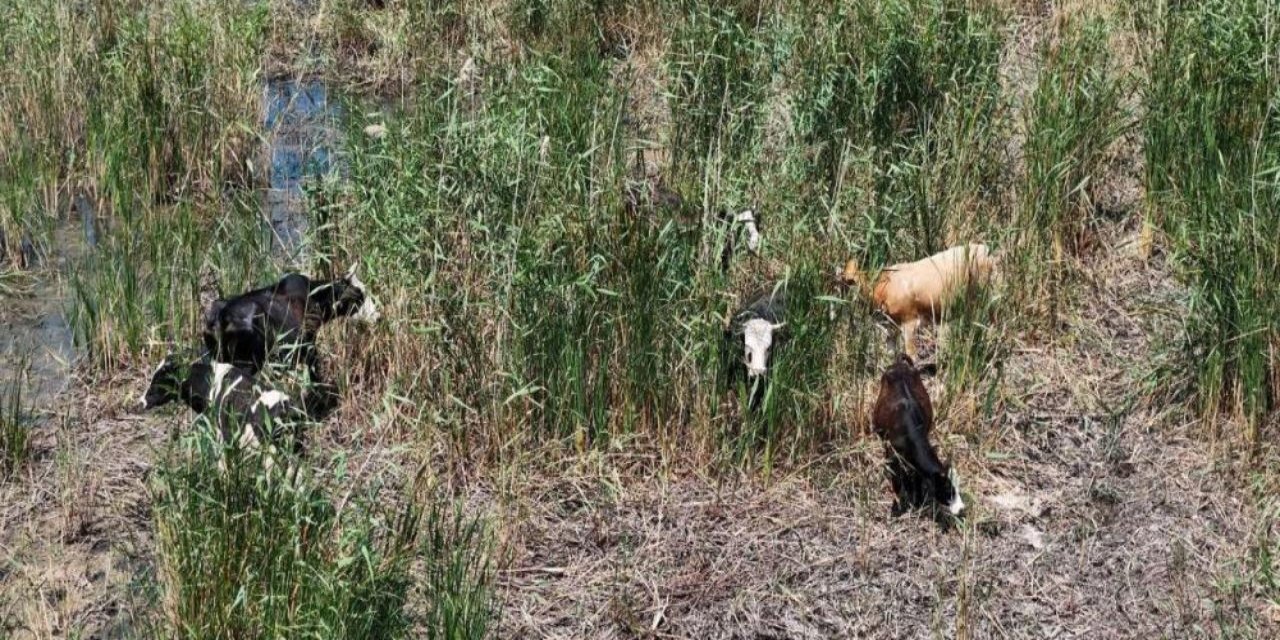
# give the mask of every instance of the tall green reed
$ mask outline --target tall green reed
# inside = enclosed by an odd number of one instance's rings
[[[78,340],[98,366],[113,367],[157,344],[187,340],[197,317],[201,282],[212,271],[219,280],[241,280],[249,262],[257,279],[264,259],[260,241],[241,232],[263,228],[251,204],[254,158],[260,147],[255,134],[261,90],[255,75],[263,44],[265,6],[245,6],[224,12],[209,4],[191,0],[153,11],[117,7],[109,49],[87,59],[82,75],[95,83],[95,92],[84,113],[85,148],[82,158],[66,169],[77,173],[81,187],[102,205],[98,212],[108,223],[100,245],[72,277],[72,322]],[[228,239],[235,237],[238,256],[223,264]]]
[[[1167,390],[1192,399],[1207,419],[1225,412],[1246,419],[1246,440],[1256,444],[1260,424],[1276,409],[1280,388],[1277,360],[1280,326],[1276,321],[1280,300],[1273,285],[1280,262],[1280,168],[1280,75],[1273,55],[1280,41],[1275,28],[1280,12],[1273,2],[1242,2],[1211,1],[1192,5],[1164,3],[1142,17],[1149,43],[1144,62],[1148,76],[1143,97],[1149,114],[1143,119],[1149,216],[1167,235],[1180,278],[1188,285],[1187,313],[1161,377]]]
[[[757,144],[763,106],[770,78],[772,61],[757,25],[750,16],[731,7],[717,8],[694,6],[687,12],[677,29],[669,58],[670,89],[672,174],[679,178],[699,178],[707,166],[718,165],[727,157],[741,164],[743,154]]]
[[[998,105],[997,66],[1002,45],[1001,16],[992,9],[965,7],[951,1],[913,0],[851,5],[814,5],[801,12],[804,35],[797,44],[793,108],[799,144],[808,151],[803,188],[808,207],[829,211],[828,224],[819,228],[856,246],[858,257],[872,266],[936,250],[973,215],[974,188],[992,178],[995,150],[989,147]]]
[[[1102,18],[1073,18],[1055,23],[1057,30],[1044,39],[1038,51],[1039,63],[1037,81],[1024,111],[1024,180],[1019,190],[1017,256],[1010,264],[1020,306],[1051,322],[1056,319],[1068,295],[1068,260],[1089,245],[1093,221],[1089,187],[1099,176],[1105,154],[1127,125],[1121,105],[1123,87],[1115,71],[1108,42],[1110,28]]]
[[[23,397],[24,386],[27,382],[28,363],[24,360],[15,363],[13,377],[5,379],[0,387],[0,479],[6,479],[14,475],[30,456],[32,431],[28,409],[25,405]]]
[[[304,460],[289,454],[224,444],[202,417],[193,431],[162,461],[152,482],[156,526],[161,634],[174,637],[244,637],[385,638],[408,637],[415,621],[406,608],[413,582],[412,569],[417,558],[426,562],[430,591],[422,595],[431,612],[426,621],[430,637],[482,638],[495,614],[489,583],[489,533],[481,523],[434,499],[425,510],[411,504],[395,508],[379,508],[376,501],[358,497],[335,506]]]
[[[93,364],[110,367],[145,349],[150,343],[182,335],[196,316],[194,301],[209,236],[216,235],[209,220],[253,184],[251,156],[259,149],[253,131],[259,108],[258,70],[268,8],[265,3],[237,5],[230,9],[206,0],[188,0],[160,5],[108,0],[91,4],[60,2],[38,8],[20,3],[0,7],[0,32],[7,54],[0,64],[5,91],[0,96],[0,154],[13,160],[0,167],[0,229],[8,246],[28,237],[50,248],[49,255],[66,253],[54,244],[54,230],[78,194],[95,203],[104,228],[101,248],[72,279],[72,320],[80,344],[88,348]]]

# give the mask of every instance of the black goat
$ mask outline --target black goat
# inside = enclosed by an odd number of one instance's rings
[[[761,240],[760,221],[758,214],[753,209],[746,209],[739,213],[731,215],[728,211],[722,210],[718,213],[716,221],[724,230],[725,235],[720,257],[722,274],[728,272],[734,254],[744,232],[747,234],[746,242],[747,250],[753,254],[758,253]]]
[[[272,285],[244,293],[229,299],[217,299],[205,314],[204,343],[216,361],[228,363],[255,374],[265,366],[273,353],[283,350],[285,362],[294,365],[305,362],[315,382],[320,380],[315,338],[322,325],[339,317],[349,317],[366,322],[375,322],[379,316],[374,301],[356,275],[354,264],[345,277],[325,283],[317,283],[300,274],[291,274]]]
[[[623,201],[626,210],[631,216],[652,215],[659,212],[670,215],[686,224],[697,218],[697,213],[680,194],[666,186],[660,178],[630,185],[625,189]],[[758,253],[761,240],[761,220],[759,214],[751,208],[732,215],[728,210],[722,209],[716,213],[712,232],[724,235],[716,237],[722,241],[720,256],[721,273],[727,273],[738,246],[743,242],[742,235],[746,233],[745,245],[750,253]]]
[[[918,370],[907,355],[901,354],[881,377],[879,394],[873,410],[873,425],[877,434],[886,441],[886,454],[889,459],[889,473],[896,500],[893,510],[895,515],[920,506],[930,499],[945,506],[952,516],[960,515],[965,507],[951,469],[940,461],[929,439],[934,417],[931,401]]]
[[[673,216],[677,220],[685,223],[696,220],[696,215],[692,215],[683,197],[665,185],[660,178],[631,184],[625,188],[623,202],[625,209],[630,216],[650,215],[659,212]]]

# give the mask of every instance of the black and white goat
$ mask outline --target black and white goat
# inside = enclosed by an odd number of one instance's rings
[[[348,317],[364,323],[373,323],[380,317],[374,300],[357,276],[354,264],[344,278],[326,282],[316,282],[301,274],[289,274],[273,285],[250,291],[231,298],[216,300],[206,312],[203,340],[214,360],[229,363],[256,375],[276,351],[282,351],[285,362],[292,364],[305,363],[311,371],[313,381],[320,380],[315,338],[322,325],[339,317]]]
[[[630,184],[624,190],[623,203],[626,211],[633,216],[646,216],[660,213],[668,215],[682,222],[688,222],[695,219],[685,200],[680,194],[666,186],[662,179],[646,180]]]
[[[304,419],[307,412],[295,404],[289,396],[277,390],[266,388],[256,380],[251,372],[227,363],[214,362],[204,359],[186,365],[171,358],[160,365],[153,374],[140,401],[141,409],[145,411],[176,401],[181,401],[197,413],[209,416],[227,443],[235,436],[241,445],[255,443],[264,438],[271,442],[280,442],[282,428]],[[292,447],[297,450],[302,446],[301,433],[295,430]]]
[[[941,505],[953,516],[959,516],[965,508],[954,474],[949,466],[940,461],[929,439],[934,417],[931,401],[918,370],[908,355],[901,354],[881,377],[879,393],[873,411],[872,420],[875,431],[886,443],[890,479],[896,498],[893,510],[895,514],[922,506],[930,499]]]
[[[697,219],[697,211],[678,193],[665,185],[661,179],[643,181],[628,186],[625,191],[623,201],[625,209],[631,216],[664,214],[686,223]],[[762,240],[760,215],[750,208],[734,214],[723,208],[715,214],[712,230],[721,242],[720,261],[721,273],[727,273],[738,247],[744,243],[750,253],[758,254]]]
[[[769,369],[771,352],[784,336],[781,332],[785,326],[785,292],[775,288],[757,294],[731,316],[725,331],[725,348],[729,359],[728,370],[730,384],[740,380],[744,374],[751,391],[750,408],[756,409],[763,396],[763,389]]]
[[[762,238],[759,217],[753,209],[746,209],[739,213],[731,215],[728,211],[722,210],[717,216],[717,223],[724,228],[725,237],[721,252],[721,273],[727,273],[738,245],[742,242],[742,234],[746,234],[745,244],[748,251],[752,254],[758,254]]]

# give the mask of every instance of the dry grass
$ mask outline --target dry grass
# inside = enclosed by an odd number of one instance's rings
[[[957,529],[944,530],[923,516],[891,517],[878,444],[858,433],[825,458],[764,480],[677,460],[662,468],[638,446],[554,463],[533,450],[516,463],[486,470],[431,465],[434,479],[498,522],[504,561],[498,578],[504,606],[499,637],[596,638],[867,637],[1080,638],[1217,637],[1223,623],[1244,637],[1267,637],[1278,630],[1271,605],[1254,591],[1230,587],[1247,573],[1258,514],[1248,496],[1243,468],[1205,448],[1194,425],[1169,426],[1169,414],[1136,398],[1152,351],[1146,335],[1165,321],[1150,310],[1167,307],[1178,291],[1158,259],[1146,262],[1137,253],[1137,229],[1122,225],[1109,229],[1106,249],[1080,267],[1094,287],[1061,336],[1049,343],[1015,345],[996,409],[986,420],[967,397],[943,398],[937,441],[955,462],[974,511]],[[128,416],[121,408],[140,382],[117,380],[85,402],[63,408],[68,426],[41,442],[29,478],[4,487],[3,547],[8,558],[1,610],[22,637],[47,638],[128,628],[138,602],[128,587],[147,565],[151,546],[144,481],[154,450],[168,440],[165,418]],[[352,432],[349,411],[320,429],[317,462],[342,453],[359,485],[403,483],[420,461],[449,458],[448,452],[423,448],[417,435],[377,424]]]
[[[1069,329],[1052,345],[1019,345],[1006,370],[1003,406],[988,423],[967,416],[962,398],[949,403],[939,429],[976,509],[958,530],[945,531],[922,517],[890,518],[887,484],[880,475],[878,444],[855,437],[840,452],[802,472],[787,473],[771,482],[673,471],[654,479],[581,477],[553,468],[534,472],[517,497],[495,498],[483,490],[477,501],[493,505],[508,525],[512,564],[503,575],[507,601],[503,637],[776,637],[799,638],[856,637],[1087,638],[1216,637],[1215,620],[1226,616],[1238,632],[1263,638],[1277,630],[1266,599],[1225,589],[1250,554],[1254,507],[1241,496],[1239,471],[1204,449],[1194,429],[1158,427],[1168,418],[1155,406],[1118,412],[1145,374],[1147,308],[1174,293],[1168,275],[1137,257],[1133,229],[1119,229],[1107,257],[1086,266],[1098,289]]]
[[[1111,143],[1086,199],[1096,214],[1089,247],[1064,259],[1074,289],[1050,329],[1002,338],[1007,357],[972,388],[928,382],[939,413],[935,442],[957,469],[971,514],[950,529],[919,515],[891,518],[880,445],[864,429],[874,377],[834,375],[827,400],[840,435],[811,454],[764,471],[726,463],[715,434],[670,427],[615,438],[599,448],[488,427],[493,419],[519,423],[525,404],[438,408],[413,402],[450,355],[487,374],[501,370],[510,325],[496,315],[483,325],[437,326],[428,340],[416,334],[421,304],[405,290],[382,298],[387,325],[353,345],[351,329],[338,325],[324,331],[322,347],[345,392],[340,411],[312,432],[311,461],[325,480],[344,469],[351,480],[334,488],[338,505],[365,490],[403,501],[406,487],[445,491],[491,520],[500,540],[498,585],[503,608],[497,637],[509,638],[1209,638],[1265,638],[1280,635],[1276,587],[1270,576],[1279,452],[1264,445],[1249,459],[1241,458],[1234,419],[1202,420],[1153,399],[1150,377],[1161,338],[1176,332],[1186,296],[1162,247],[1137,214],[1144,197],[1141,141],[1128,134]],[[67,392],[50,401],[21,475],[0,485],[0,637],[36,638],[149,636],[156,551],[147,477],[186,410],[142,416],[130,413],[145,366],[101,375],[82,365]],[[404,1],[366,12],[353,0],[322,0],[305,13],[292,0],[273,0],[264,73],[319,69],[341,85],[389,98],[411,100],[424,64],[461,74],[474,111],[486,73],[532,53],[510,31],[511,2],[475,2],[458,16],[414,14]],[[1116,19],[1115,3],[1099,0],[1051,3],[1006,0],[1015,15],[1000,63],[1005,153],[996,215],[978,197],[955,205],[964,229],[1015,207],[1017,177],[1025,172],[1021,113],[1036,82],[1036,48],[1070,8]],[[643,9],[629,9],[608,26],[612,40],[626,45],[626,63],[613,68],[610,89],[630,91],[624,122],[634,138],[645,138],[642,174],[669,171],[671,102],[666,94],[664,27]],[[474,266],[466,229],[445,233],[457,258],[437,274],[484,300],[500,295]],[[791,107],[780,99],[766,106],[764,164],[782,143]],[[1134,34],[1119,28],[1110,38],[1119,68],[1131,67]],[[856,362],[847,329],[834,339],[833,370]],[[441,350],[434,345],[465,332],[478,350]],[[785,271],[787,256],[771,255],[755,265],[773,275]],[[429,595],[415,593],[409,610],[421,613]],[[1142,106],[1128,93],[1124,112],[1139,115]],[[497,386],[493,375],[454,383]],[[730,415],[690,421],[718,427]],[[414,36],[413,21],[436,26]]]

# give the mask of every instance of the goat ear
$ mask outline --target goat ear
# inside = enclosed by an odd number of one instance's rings
[[[770,326],[772,330],[777,331],[781,330],[786,326],[787,322],[782,322],[778,323],[772,324]]]
[[[357,263],[353,263],[348,270],[345,278],[348,284],[349,284],[358,290],[362,293],[366,293],[366,288],[364,284],[357,275]]]

